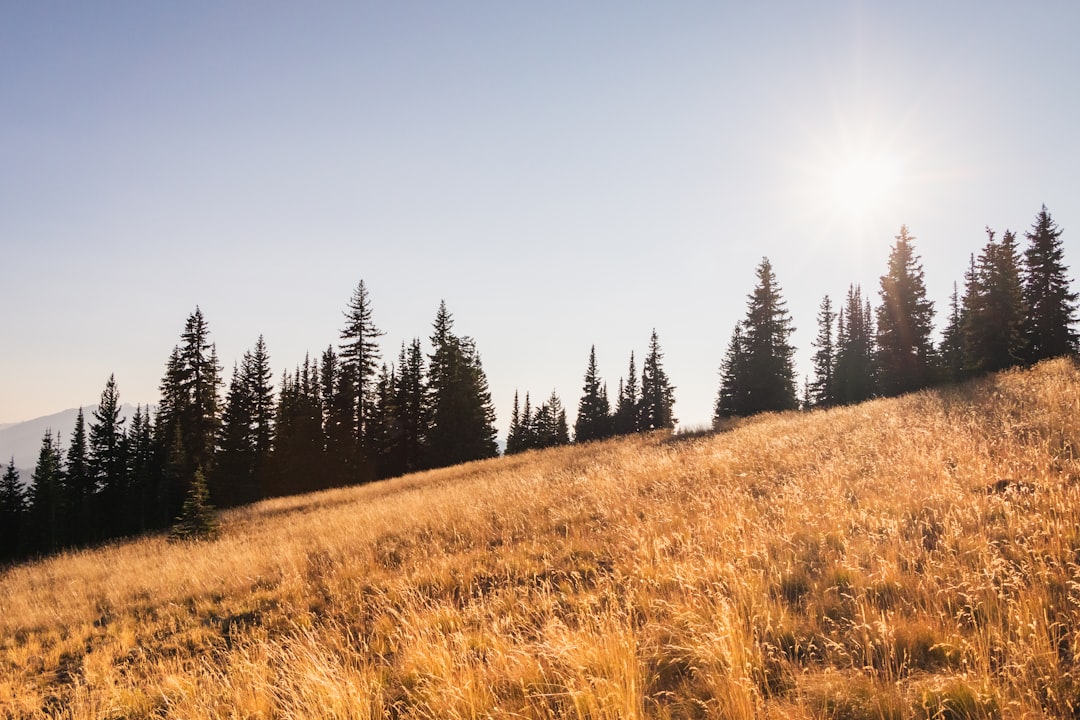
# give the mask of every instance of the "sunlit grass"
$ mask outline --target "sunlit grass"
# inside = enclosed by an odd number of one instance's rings
[[[217,540],[190,545],[157,538],[20,565],[0,575],[0,717],[136,718],[181,717],[293,718],[472,717],[579,718],[964,718],[1072,716],[1080,706],[1080,573],[1076,564],[1080,550],[1080,371],[1065,360],[963,386],[825,412],[758,417],[719,435],[673,438],[657,435],[522,455],[316,495],[274,500],[225,514]]]

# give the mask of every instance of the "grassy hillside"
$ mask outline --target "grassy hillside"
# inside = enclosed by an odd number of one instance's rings
[[[1080,459],[1080,370],[1065,360],[955,388],[826,412],[761,417],[719,436],[680,440],[655,436],[511,457],[358,488],[272,501],[225,514],[221,539],[193,546],[152,539],[14,568],[0,576],[0,707],[11,717],[131,718],[636,717],[951,718],[1068,716],[1080,708]]]

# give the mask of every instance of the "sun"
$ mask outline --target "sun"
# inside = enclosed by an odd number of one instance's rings
[[[838,214],[853,217],[864,217],[876,214],[891,202],[899,189],[901,174],[901,168],[896,158],[884,153],[861,152],[848,154],[835,159],[826,176],[827,190],[833,207]]]

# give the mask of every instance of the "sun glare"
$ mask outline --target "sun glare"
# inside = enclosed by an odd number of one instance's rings
[[[842,214],[859,217],[874,213],[888,203],[898,188],[900,173],[899,165],[895,159],[884,155],[873,155],[868,154],[848,157],[840,160],[832,170],[829,180],[829,191],[836,209]]]

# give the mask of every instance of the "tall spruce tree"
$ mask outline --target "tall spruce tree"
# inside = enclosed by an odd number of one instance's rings
[[[400,441],[402,472],[409,473],[420,470],[423,466],[429,416],[424,376],[425,372],[423,353],[419,338],[415,338],[407,349],[403,344],[399,357],[394,400],[394,409],[397,417],[396,424],[400,432]]]
[[[748,403],[743,383],[747,375],[747,359],[742,322],[738,322],[733,330],[720,370],[721,381],[714,411],[714,426],[718,427],[722,421],[741,414]]]
[[[282,382],[277,409],[273,451],[273,472],[269,475],[267,495],[287,495],[328,488],[341,482],[340,478],[324,474],[321,469],[325,467],[324,458],[323,409],[321,403],[321,387],[318,366],[306,355],[304,364],[296,369],[293,374],[285,373]]]
[[[638,430],[643,432],[662,429],[673,429],[676,421],[673,415],[674,395],[674,388],[671,384],[662,365],[663,354],[660,348],[657,332],[653,329],[650,339],[648,352],[643,364]]]
[[[1026,360],[1031,363],[1048,358],[1077,352],[1078,338],[1075,330],[1078,294],[1071,291],[1061,238],[1063,230],[1056,225],[1044,204],[1030,231],[1025,236],[1030,243],[1024,252],[1023,275],[1023,298],[1027,313],[1023,328]]]
[[[818,322],[818,333],[813,343],[815,351],[812,357],[813,380],[808,382],[805,392],[806,396],[804,404],[815,407],[828,407],[836,404],[836,389],[834,379],[834,372],[836,361],[836,351],[833,332],[837,317],[830,298],[827,294],[820,304],[817,318]]]
[[[630,355],[627,379],[620,378],[619,392],[616,408],[613,419],[613,435],[627,435],[637,431],[640,402],[637,374],[633,350]]]
[[[858,403],[873,397],[876,392],[876,379],[874,363],[874,325],[873,314],[868,301],[863,300],[860,285],[850,285],[845,303],[838,314],[838,325],[836,347],[836,364],[833,372],[836,402],[842,404]]]
[[[227,393],[219,427],[218,449],[214,469],[208,483],[211,501],[219,507],[227,507],[256,501],[264,496],[271,465],[270,456],[273,445],[273,421],[275,408],[269,357],[264,338],[260,335],[253,349],[244,353],[241,363],[234,369]]]
[[[20,475],[16,467],[12,456],[0,481],[0,562],[9,561],[20,556],[22,549],[22,534],[25,523],[26,509],[25,493],[20,482]]]
[[[230,507],[255,500],[259,494],[254,485],[253,469],[254,458],[250,419],[252,410],[252,401],[239,366],[234,366],[232,377],[229,384],[221,417],[218,445],[214,471],[208,484],[209,496],[214,504],[221,507]]]
[[[965,375],[965,348],[963,326],[963,317],[958,288],[954,282],[953,291],[950,296],[950,310],[946,326],[943,332],[939,355],[941,367],[940,376],[943,381],[952,383],[959,382]]]
[[[737,379],[743,400],[742,406],[736,408],[735,415],[748,416],[762,412],[788,410],[798,408],[793,362],[794,348],[790,343],[790,336],[794,329],[770,262],[764,257],[756,269],[757,285],[748,298],[747,315],[743,323],[742,346],[744,361],[738,364],[744,376]]]
[[[508,430],[504,451],[506,455],[510,455],[518,453],[525,450],[522,435],[522,429],[521,416],[518,391],[515,389],[510,423]]]
[[[496,441],[495,416],[488,385],[474,341],[469,337],[456,335],[453,330],[453,319],[446,307],[445,302],[441,302],[434,324],[431,339],[433,351],[429,359],[428,376],[429,407],[431,412],[427,440],[430,466],[438,467],[497,456],[498,451]]]
[[[353,440],[356,446],[354,461],[347,469],[349,483],[369,481],[375,477],[374,450],[369,426],[375,407],[375,384],[381,358],[377,339],[384,334],[374,324],[371,302],[365,285],[362,279],[350,299],[345,314],[345,326],[341,332],[341,360],[344,371],[341,376],[341,391],[347,398],[353,413]]]
[[[37,461],[31,477],[31,484],[29,490],[29,504],[28,523],[29,549],[38,552],[50,553],[60,549],[66,541],[64,522],[65,510],[62,484],[63,480],[61,452],[58,439],[54,437],[51,430],[47,430],[43,437]]]
[[[123,427],[125,419],[121,417],[121,406],[115,375],[111,374],[101,395],[89,429],[89,468],[93,484],[93,490],[100,493],[99,509],[97,513],[101,537],[116,537],[134,530],[124,512],[129,492],[125,437]]]
[[[610,404],[605,386],[601,382],[598,374],[595,349],[595,344],[590,349],[589,359],[585,375],[581,398],[578,405],[578,413],[574,428],[575,443],[603,439],[611,435],[612,429],[612,421]]]
[[[914,237],[910,235],[906,226],[902,226],[889,256],[887,273],[880,278],[880,305],[877,312],[877,363],[879,388],[887,397],[925,388],[933,378],[934,350],[930,335],[933,328],[933,303],[927,299],[923,268],[913,246]]]
[[[161,389],[161,403],[155,428],[159,455],[165,459],[165,470],[159,488],[159,510],[163,525],[168,525],[179,513],[196,470],[201,468],[204,473],[212,472],[219,418],[218,397],[221,382],[216,350],[209,340],[209,327],[199,307],[186,320],[180,343],[174,350],[168,362]]]
[[[97,486],[90,468],[84,412],[79,408],[67,453],[65,470],[63,474],[63,502],[65,513],[65,533],[68,541],[81,546],[95,538],[95,519],[94,506],[96,502]]]
[[[155,505],[157,493],[157,477],[154,452],[153,433],[150,410],[139,405],[132,417],[132,421],[127,433],[129,490],[129,496],[125,504],[128,509],[126,516],[130,518],[131,526],[135,532],[145,531],[151,527],[155,516]]]
[[[975,374],[1006,369],[1022,362],[1023,344],[1022,327],[1025,315],[1019,268],[1020,260],[1013,232],[1006,231],[1002,240],[996,243],[994,231],[987,227],[988,241],[968,274],[962,325],[965,354],[965,370]]]

